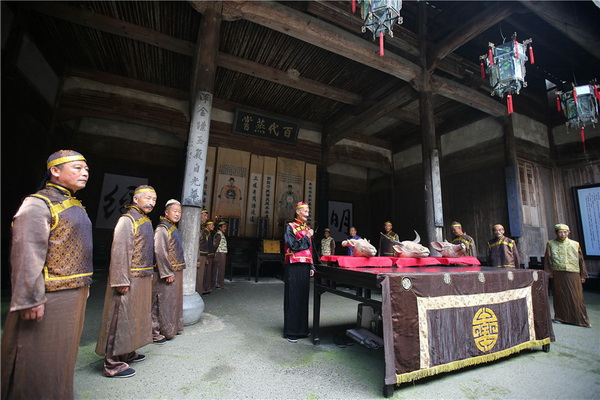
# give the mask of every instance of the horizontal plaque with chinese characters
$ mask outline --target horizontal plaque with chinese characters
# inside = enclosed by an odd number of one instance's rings
[[[290,144],[295,144],[297,139],[299,128],[299,124],[296,122],[253,112],[237,108],[233,126],[233,131],[237,133],[249,135]]]

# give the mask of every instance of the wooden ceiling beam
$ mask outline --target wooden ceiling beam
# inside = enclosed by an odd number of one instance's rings
[[[421,68],[416,64],[393,53],[389,52],[383,57],[378,56],[378,46],[319,19],[274,2],[236,2],[226,1],[223,6],[239,13],[242,18],[327,50],[331,52],[364,64],[408,82],[413,81],[421,74]],[[432,80],[438,94],[483,111],[494,116],[505,115],[504,107],[484,94],[447,79],[433,75]],[[326,145],[330,146],[343,137],[339,132],[334,132]]]
[[[431,46],[427,58],[428,70],[433,71],[440,60],[444,58],[469,41],[496,23],[505,19],[511,15],[514,11],[514,7],[507,5],[496,6],[494,2],[494,5],[489,7],[479,14],[474,16],[462,25],[453,29],[454,34],[447,37],[437,44]]]
[[[68,5],[57,3],[36,3],[31,6],[33,11],[98,30],[145,43],[180,54],[192,57],[195,53],[195,43],[159,33],[153,30]],[[362,103],[362,96],[315,81],[300,77],[296,79],[291,77],[285,72],[238,57],[220,52],[218,58],[218,66],[262,79],[347,104],[357,105]]]
[[[219,66],[227,69],[249,75],[275,83],[340,102],[353,105],[357,105],[362,103],[362,96],[312,80],[300,76],[295,77],[284,71],[266,66],[243,58],[220,52],[217,58],[217,62]]]
[[[525,1],[521,0],[520,3],[525,7],[585,49],[596,58],[600,60],[600,40],[598,34],[599,31],[598,24],[592,25],[585,19],[577,17],[573,10],[577,8],[576,6],[566,8],[556,3],[545,1]]]
[[[36,12],[90,28],[149,44],[158,47],[189,56],[193,56],[195,52],[195,43],[183,40],[143,27],[81,8],[57,2],[39,2],[30,5],[32,11]]]

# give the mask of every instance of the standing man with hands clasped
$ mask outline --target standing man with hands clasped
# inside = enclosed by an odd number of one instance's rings
[[[133,197],[133,204],[127,206],[128,211],[120,217],[114,230],[109,273],[100,332],[96,349],[97,354],[105,357],[103,376],[125,378],[135,375],[135,370],[129,367],[129,363],[145,361],[146,355],[136,353],[137,349],[152,342],[152,321],[151,317],[152,295],[152,276],[154,272],[154,231],[151,221],[147,216],[154,208],[157,198],[154,188],[145,184],[136,188]]]
[[[308,203],[300,202],[295,205],[295,220],[287,224],[285,232],[284,297],[284,336],[289,342],[296,343],[298,338],[309,336],[308,325],[308,318],[310,279],[314,274],[315,269],[312,256],[312,238],[314,231],[306,223],[310,214]]]
[[[38,192],[25,198],[13,219],[11,248],[10,255],[12,294],[2,338],[1,363],[2,380],[1,384],[2,398],[29,399],[74,399],[73,383],[75,364],[84,323],[85,309],[93,272],[92,249],[92,224],[81,202],[73,196],[87,185],[89,170],[84,156],[72,150],[61,150],[51,154],[47,161],[46,175]]]

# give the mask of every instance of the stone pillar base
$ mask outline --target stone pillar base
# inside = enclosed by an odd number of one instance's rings
[[[205,305],[203,300],[198,293],[195,292],[191,295],[183,295],[183,312],[184,326],[188,326],[197,323],[200,319],[204,311]]]

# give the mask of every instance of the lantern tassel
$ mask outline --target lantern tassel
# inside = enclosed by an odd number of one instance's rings
[[[532,65],[535,64],[534,54],[533,52],[533,48],[531,44],[529,47],[529,54],[530,62]]]
[[[384,56],[384,37],[383,32],[380,32],[379,39],[379,54],[380,56]]]
[[[584,151],[584,153],[586,152],[585,141],[584,126],[581,126],[580,129],[580,134],[583,147]]]
[[[480,64],[480,68],[481,78],[484,79],[485,79],[485,70],[483,61],[481,61]]]
[[[510,94],[508,94],[507,97],[507,110],[509,115],[512,114],[514,110],[513,109],[512,95]]]
[[[514,41],[514,45],[515,57],[517,59],[519,59],[519,56],[518,43],[515,39]]]
[[[491,48],[488,48],[488,58],[489,64],[490,66],[494,65],[494,62],[492,50]]]
[[[575,86],[573,89],[573,98],[575,105],[577,102],[577,94]]]
[[[561,102],[559,97],[557,95],[556,100],[557,111],[559,111],[560,113],[561,109]]]
[[[594,93],[596,98],[600,103],[600,89],[599,91],[598,86],[596,83],[594,86]]]
[[[352,13],[354,14],[356,11],[356,0],[352,0],[351,2],[352,8]]]

